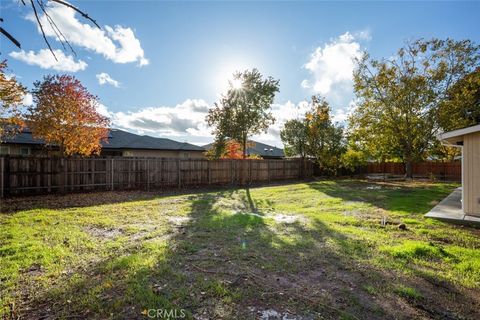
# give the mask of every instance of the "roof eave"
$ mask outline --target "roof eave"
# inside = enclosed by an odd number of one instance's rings
[[[480,124],[478,125],[472,126],[447,132],[437,135],[437,138],[442,141],[444,140],[447,141],[457,140],[458,141],[463,141],[463,136],[469,134],[480,132]]]

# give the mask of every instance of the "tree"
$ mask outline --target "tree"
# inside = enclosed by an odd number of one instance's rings
[[[307,129],[307,139],[308,153],[316,158],[321,170],[329,173],[336,174],[337,170],[341,165],[341,156],[345,150],[345,144],[343,134],[343,127],[333,123],[331,117],[331,108],[324,98],[317,96],[312,96],[311,110],[306,113],[305,120],[305,125]]]
[[[441,102],[438,109],[438,119],[441,130],[445,132],[480,124],[480,67],[459,80],[451,86],[447,93],[446,99]],[[442,145],[438,140],[433,145],[430,152],[432,156],[438,159],[449,161],[453,161],[457,157],[461,155],[461,149]]]
[[[232,140],[215,140],[210,149],[205,152],[206,157],[211,160],[224,159],[244,159],[243,154],[243,149],[241,144],[235,140],[231,139]],[[245,158],[252,159],[262,159],[259,155],[254,154],[250,154]],[[248,140],[247,148],[254,146],[254,142]]]
[[[211,148],[206,151],[205,154],[206,157],[211,160],[215,160],[219,159],[224,156],[227,142],[225,139],[217,137],[214,141]]]
[[[480,60],[479,47],[468,40],[461,41],[432,39],[428,41],[420,40],[408,43],[390,60],[371,60],[367,53],[359,60],[354,75],[354,88],[359,101],[355,110],[349,120],[351,135],[359,137],[359,141],[372,156],[384,158],[397,158],[405,163],[406,177],[412,178],[412,161],[424,159],[432,146],[440,129],[438,113],[440,103],[445,100],[452,85],[464,77],[478,66]]]
[[[44,76],[44,80],[35,82],[34,98],[35,106],[29,108],[27,116],[28,124],[35,138],[42,139],[49,145],[59,145],[61,152],[65,155],[72,155],[76,154],[86,156],[99,153],[101,148],[101,141],[106,140],[108,136],[109,119],[96,112],[97,97],[89,93],[79,80],[69,75]]]
[[[22,103],[26,90],[22,85],[18,83],[15,77],[10,77],[6,75],[7,64],[5,60],[4,62],[0,62],[0,141],[3,136],[10,133],[21,124],[20,113],[19,107]]]
[[[359,167],[364,166],[366,165],[368,160],[366,155],[363,151],[355,149],[350,147],[341,155],[341,159],[342,167],[349,170],[353,173]]]
[[[475,125],[480,123],[480,66],[475,71],[471,72],[451,86],[447,93],[446,99],[439,104],[439,125],[443,131],[449,131],[470,126]]]
[[[221,96],[220,101],[215,103],[206,118],[208,125],[215,127],[214,132],[217,141],[232,139],[241,142],[244,160],[246,158],[247,144],[248,140],[252,135],[267,131],[268,127],[275,121],[270,111],[275,95],[279,90],[279,81],[269,77],[265,79],[257,69],[235,73],[232,81],[229,81],[229,88],[227,92]]]
[[[285,147],[285,151],[288,156],[295,156],[299,155],[303,158],[310,156],[315,158],[320,168],[324,173],[331,174],[336,174],[338,169],[342,166],[342,156],[346,149],[344,136],[343,127],[337,124],[333,123],[331,116],[331,108],[325,99],[320,96],[312,96],[310,104],[310,110],[306,113],[304,118],[291,120],[286,122],[280,134]]]
[[[285,154],[288,156],[299,156],[303,158],[307,157],[308,145],[308,133],[306,125],[304,120],[293,119],[286,122],[283,129],[281,130],[280,135],[282,141],[284,145]]]
[[[460,148],[443,145],[440,141],[436,140],[432,145],[429,152],[429,157],[432,159],[443,161],[447,161],[448,162],[453,161],[458,158],[462,154]]]
[[[241,159],[243,154],[241,144],[233,140],[231,140],[226,143],[225,152],[222,156],[222,158],[227,159]]]

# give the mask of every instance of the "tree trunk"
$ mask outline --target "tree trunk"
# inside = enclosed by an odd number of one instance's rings
[[[243,142],[242,140],[243,148],[243,159],[246,159],[247,145],[247,138],[245,137],[243,137]]]
[[[60,157],[65,157],[64,149],[64,145],[63,142],[59,144],[59,149]]]
[[[410,160],[406,160],[405,163],[405,178],[407,179],[411,179],[413,178],[413,174],[412,161]]]
[[[301,170],[300,175],[302,179],[305,178],[306,164],[305,156],[302,155],[301,158]]]

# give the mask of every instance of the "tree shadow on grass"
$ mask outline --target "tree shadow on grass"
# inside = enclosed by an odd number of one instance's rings
[[[20,313],[27,318],[60,318],[64,317],[134,319],[147,319],[149,310],[185,310],[187,316],[208,319],[252,319],[258,316],[258,311],[271,309],[313,319],[321,317],[328,319],[349,318],[370,319],[398,318],[419,315],[437,315],[437,308],[423,305],[425,310],[418,310],[393,294],[381,291],[389,283],[399,283],[398,275],[373,268],[367,263],[370,251],[344,234],[333,230],[319,218],[309,221],[299,219],[288,223],[278,223],[272,217],[272,212],[262,211],[248,189],[244,191],[229,190],[220,192],[195,194],[189,197],[190,207],[187,217],[179,225],[172,222],[168,233],[158,234],[152,233],[131,241],[130,245],[110,251],[98,261],[93,261],[63,277],[53,286],[36,293],[28,304],[29,309]],[[379,289],[383,296],[364,290],[368,286]]]
[[[407,214],[423,215],[429,211],[437,202],[441,200],[453,191],[458,186],[455,184],[445,184],[434,186],[428,184],[416,183],[416,184],[400,182],[379,182],[363,180],[345,180],[326,180],[309,183],[308,186],[313,189],[335,198],[339,198],[344,201],[359,202],[367,203],[375,207],[390,211],[403,212]]]
[[[13,214],[19,211],[41,209],[60,209],[77,208],[129,202],[136,201],[144,201],[162,197],[200,193],[242,189],[237,185],[207,185],[202,187],[188,186],[180,189],[173,186],[171,188],[153,189],[149,191],[143,190],[125,190],[85,192],[78,192],[67,194],[34,195],[30,196],[17,196],[6,198],[0,198],[0,214]],[[303,182],[306,180],[285,180],[283,181],[275,181],[268,183],[254,183],[250,184],[251,187],[276,186]]]

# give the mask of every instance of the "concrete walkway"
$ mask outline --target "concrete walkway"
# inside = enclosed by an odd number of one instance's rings
[[[480,217],[476,217],[464,214],[461,201],[462,197],[462,188],[457,188],[448,196],[444,199],[429,212],[424,216],[427,217],[432,218],[444,221],[463,224],[471,224],[480,225]]]

